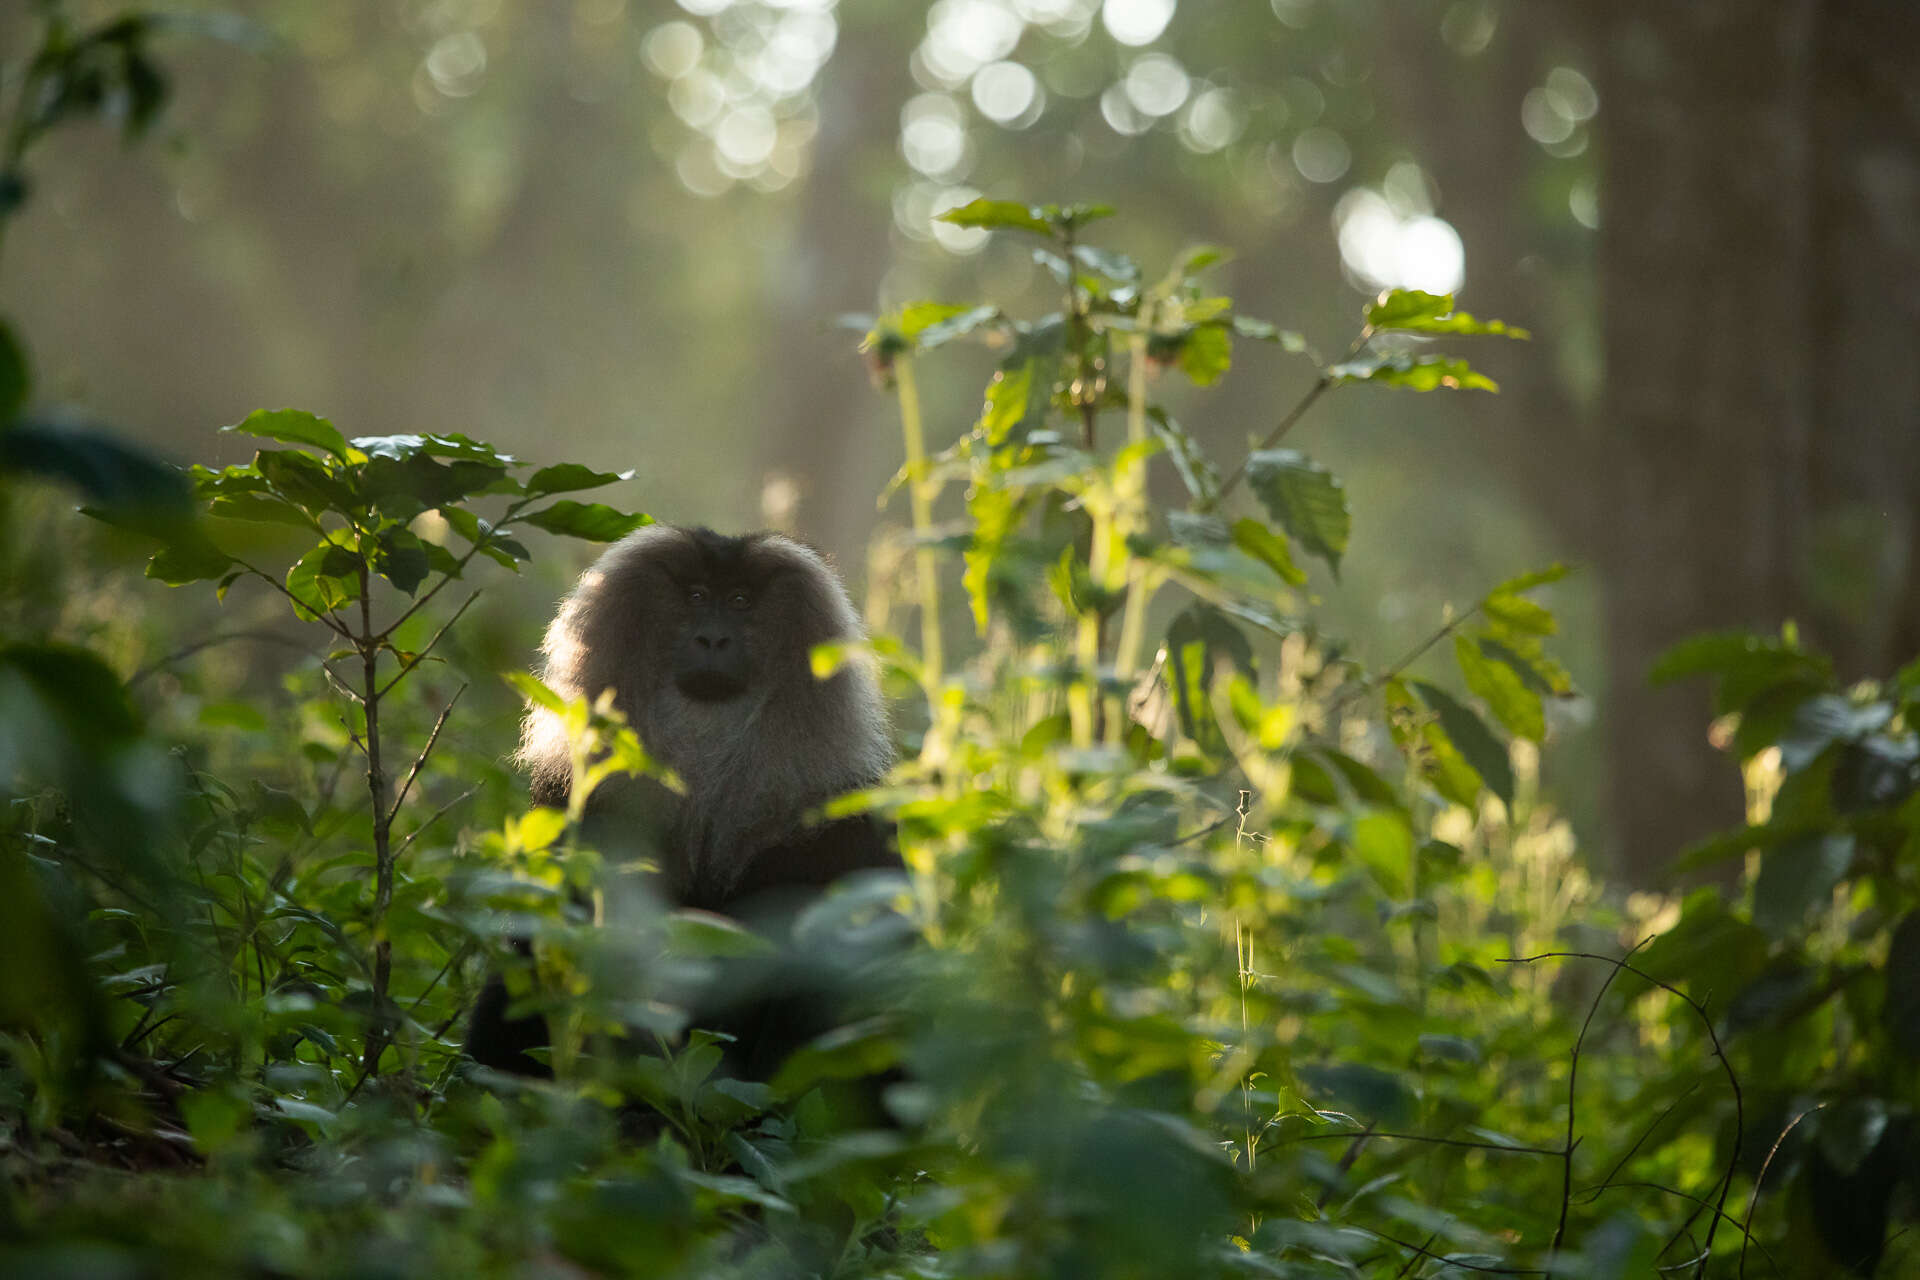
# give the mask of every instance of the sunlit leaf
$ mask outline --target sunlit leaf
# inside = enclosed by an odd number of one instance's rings
[[[1332,386],[1359,381],[1424,392],[1439,389],[1476,389],[1497,393],[1498,387],[1494,381],[1477,372],[1463,359],[1438,355],[1417,355],[1405,350],[1363,356],[1327,367],[1322,374]]]
[[[342,433],[327,419],[306,411],[290,409],[256,411],[241,422],[221,429],[227,432],[241,433],[288,443],[310,445],[321,449],[342,461],[347,461],[349,445]]]
[[[1469,688],[1485,702],[1496,718],[1513,735],[1537,742],[1545,737],[1544,712],[1540,698],[1513,669],[1488,657],[1471,636],[1455,635],[1454,646],[1457,664]]]
[[[936,216],[936,220],[958,226],[990,230],[1017,229],[1051,238],[1055,230],[1039,209],[1008,201],[996,201],[982,197]]]
[[[1246,476],[1250,487],[1276,522],[1308,551],[1325,559],[1337,577],[1340,557],[1345,553],[1350,530],[1350,515],[1343,485],[1331,472],[1295,450],[1256,451],[1247,459]]]
[[[1231,535],[1234,544],[1272,569],[1281,579],[1294,586],[1306,585],[1307,573],[1294,562],[1290,545],[1285,537],[1275,533],[1264,524],[1251,517],[1243,517],[1232,524]]]
[[[517,517],[523,522],[553,533],[599,542],[611,542],[654,522],[651,517],[643,514],[630,514],[602,504],[586,504],[563,499],[544,509]]]

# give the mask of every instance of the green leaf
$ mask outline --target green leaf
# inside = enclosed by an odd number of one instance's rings
[[[25,350],[12,329],[4,320],[0,320],[0,427],[12,421],[24,407],[31,387],[31,371]]]
[[[312,528],[312,520],[301,508],[273,496],[262,494],[233,493],[216,495],[209,504],[208,512],[212,517],[244,521],[286,524],[308,529]]]
[[[1811,908],[1828,906],[1833,891],[1849,869],[1856,849],[1853,835],[1843,830],[1811,833],[1781,843],[1762,854],[1760,870],[1754,885],[1753,922],[1776,940],[1797,933]]]
[[[1179,363],[1182,370],[1196,386],[1213,386],[1229,370],[1231,363],[1231,340],[1227,328],[1216,324],[1205,324],[1189,328],[1179,346]]]
[[[359,505],[351,488],[322,462],[309,454],[295,451],[263,450],[256,454],[254,466],[279,495],[303,507],[315,516],[328,511],[343,512],[355,509]]]
[[[1797,773],[1809,765],[1836,741],[1853,741],[1883,728],[1891,722],[1896,709],[1889,703],[1877,702],[1856,706],[1845,697],[1829,694],[1808,698],[1797,706],[1787,731],[1779,740],[1782,768],[1789,773]]]
[[[1501,626],[1521,633],[1535,635],[1551,635],[1557,631],[1557,623],[1552,613],[1544,607],[1519,595],[1497,591],[1482,600],[1481,609],[1487,617]]]
[[[544,509],[519,516],[518,520],[549,532],[596,542],[612,542],[654,522],[651,517],[643,514],[630,514],[602,504],[586,504],[563,499]]]
[[[984,409],[978,426],[990,447],[997,447],[1007,439],[1015,427],[1029,420],[1035,361],[1028,360],[1011,369],[1004,368],[996,373],[987,388]]]
[[[1523,340],[1531,337],[1527,330],[1496,320],[1479,320],[1467,313],[1455,311],[1453,294],[1437,295],[1415,290],[1393,290],[1383,294],[1365,310],[1366,323],[1373,328],[1430,333],[1473,335],[1478,334],[1498,335]]]
[[[1434,685],[1420,681],[1411,681],[1411,685],[1437,717],[1441,728],[1448,740],[1511,813],[1515,787],[1510,757],[1507,749],[1472,710]]]
[[[1410,352],[1399,351],[1368,355],[1327,367],[1322,373],[1330,385],[1365,382],[1424,392],[1440,389],[1499,391],[1494,381],[1477,372],[1463,359],[1436,355],[1416,355]]]
[[[1196,440],[1172,418],[1156,407],[1150,407],[1147,412],[1154,431],[1166,447],[1177,471],[1194,502],[1201,507],[1211,507],[1219,496],[1220,479],[1216,469]]]
[[[999,318],[1001,314],[1000,309],[991,305],[969,308],[941,308],[949,313],[937,320],[916,328],[909,328],[903,316],[902,328],[904,335],[914,340],[915,350],[922,352],[929,351],[972,332],[976,329]]]
[[[361,562],[359,555],[347,547],[328,541],[319,544],[304,555],[289,569],[285,585],[293,600],[296,614],[304,620],[311,621],[360,597],[359,573]]]
[[[1653,665],[1648,679],[1657,684],[1697,675],[1718,676],[1721,682],[1714,702],[1720,714],[1744,709],[1749,702],[1775,689],[1798,685],[1818,687],[1832,683],[1831,662],[1823,656],[1803,652],[1791,641],[1759,636],[1741,630],[1700,635],[1686,639],[1665,652]]]
[[[1414,834],[1404,815],[1388,809],[1365,814],[1350,823],[1344,837],[1356,860],[1366,867],[1382,890],[1391,898],[1404,900],[1412,891],[1415,844]]]
[[[936,216],[936,220],[958,226],[991,230],[1014,229],[1025,231],[1051,239],[1055,233],[1054,227],[1046,218],[1041,209],[1007,201],[996,201],[982,197]]]
[[[1088,245],[1074,245],[1074,256],[1080,263],[1111,281],[1122,284],[1138,283],[1141,275],[1138,265],[1124,254]]]
[[[1347,547],[1351,520],[1343,484],[1330,471],[1293,450],[1256,451],[1248,459],[1246,473],[1249,485],[1273,519],[1308,551],[1325,559],[1337,578],[1340,558]]]
[[[1557,582],[1567,577],[1571,572],[1571,567],[1559,561],[1540,569],[1522,574],[1497,585],[1492,594],[1513,595],[1525,592],[1539,586]]]
[[[504,464],[463,458],[442,461],[421,451],[398,458],[374,456],[360,470],[356,489],[360,498],[391,518],[407,520],[429,509],[451,506],[475,494],[494,491],[495,483],[507,478]]]
[[[525,483],[524,493],[530,497],[588,489],[632,478],[635,472],[631,470],[617,473],[596,471],[580,464],[559,464],[539,469]]]
[[[1233,544],[1268,566],[1284,581],[1294,586],[1304,586],[1308,575],[1293,560],[1290,545],[1285,537],[1275,533],[1264,524],[1251,517],[1243,517],[1233,523],[1231,534]]]
[[[283,442],[318,447],[343,462],[348,460],[349,445],[346,439],[329,420],[306,411],[282,409],[273,411],[262,410],[254,412],[241,422],[221,429],[227,432],[236,432]]]
[[[516,458],[498,452],[492,445],[455,433],[445,434],[402,434],[353,438],[350,443],[369,458],[384,457],[398,461],[419,454],[436,457],[493,463],[504,467],[518,464]]]
[[[1472,637],[1456,634],[1454,644],[1457,663],[1469,688],[1484,701],[1500,723],[1516,736],[1537,742],[1545,737],[1544,712],[1540,698],[1512,668],[1489,658]]]
[[[184,585],[196,581],[221,578],[234,562],[209,541],[176,544],[163,548],[151,557],[145,571],[146,576],[170,586]]]
[[[419,538],[403,526],[395,524],[382,529],[376,537],[371,563],[374,571],[406,594],[411,596],[429,573],[429,559],[425,546]]]

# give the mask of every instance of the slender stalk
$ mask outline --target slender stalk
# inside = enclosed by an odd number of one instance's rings
[[[914,534],[916,541],[916,577],[921,617],[922,660],[930,698],[943,679],[943,656],[940,599],[936,555],[927,540],[931,537],[933,492],[912,358],[904,353],[895,359],[894,367],[902,427]]]
[[[371,926],[375,939],[372,1005],[376,1022],[368,1036],[362,1066],[363,1079],[372,1076],[391,1035],[386,1009],[392,966],[391,940],[385,935],[385,918],[392,902],[394,861],[390,838],[393,815],[387,776],[383,765],[379,713],[382,691],[378,673],[379,646],[371,619],[371,574],[364,561],[359,570],[361,624],[356,641],[362,664],[366,737],[367,779],[371,803],[376,880]]]
[[[1146,458],[1136,456],[1120,480],[1122,517],[1121,553],[1125,560],[1126,596],[1115,655],[1115,674],[1120,685],[1128,687],[1139,664],[1150,595],[1148,566],[1132,556],[1125,547],[1126,538],[1144,526],[1146,511]],[[1151,330],[1151,302],[1143,303],[1129,344],[1127,441],[1129,448],[1142,445],[1148,440],[1147,414],[1148,343]],[[1107,730],[1109,741],[1118,744],[1126,732],[1126,690],[1116,693],[1108,712]]]

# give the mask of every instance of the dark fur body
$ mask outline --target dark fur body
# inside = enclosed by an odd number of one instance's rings
[[[886,826],[865,815],[809,824],[807,817],[830,797],[878,783],[893,760],[884,708],[870,664],[855,659],[823,681],[813,678],[809,654],[816,644],[862,639],[862,627],[839,579],[816,552],[776,533],[727,537],[704,530],[651,525],[610,548],[581,578],[546,633],[544,682],[564,698],[595,698],[608,689],[650,753],[680,775],[686,794],[677,797],[649,779],[612,778],[598,787],[589,806],[591,841],[655,856],[662,868],[657,891],[673,905],[727,913],[759,926],[785,920],[843,876],[866,869],[896,870],[902,867]],[[696,1023],[737,1037],[736,1068],[756,1075],[799,1041],[812,993],[775,990],[742,1004],[723,999],[714,1019],[695,1009]],[[471,1020],[467,1050],[484,1065],[529,1076],[551,1073],[528,1053],[549,1044],[544,1018],[507,1018],[508,993],[497,973],[484,988]],[[564,808],[571,775],[571,748],[557,717],[536,707],[526,716],[519,759],[530,773],[535,802]],[[723,679],[709,671],[714,645],[726,644]],[[770,1025],[788,1027],[778,1036],[758,1032]]]

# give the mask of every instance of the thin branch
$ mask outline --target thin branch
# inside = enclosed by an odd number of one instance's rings
[[[1712,1206],[1702,1199],[1689,1193],[1656,1182],[1631,1180],[1584,1187],[1578,1194],[1592,1198],[1608,1190],[1635,1189],[1656,1191],[1695,1204],[1697,1212],[1687,1220],[1690,1224],[1699,1211],[1712,1211]],[[1738,1230],[1750,1239],[1750,1234],[1742,1224],[1728,1215],[1723,1215],[1732,1229]],[[1761,1250],[1777,1273],[1779,1269],[1779,1263],[1762,1244]]]
[[[1585,1039],[1598,1010],[1620,969],[1615,968],[1610,971],[1591,1003],[1570,1055],[1567,1112],[1567,1122],[1563,1161],[1563,1190],[1558,1222],[1549,1250],[1550,1257],[1558,1254],[1564,1242],[1570,1210],[1572,1191],[1573,1157],[1579,1140],[1575,1138],[1578,1069]],[[1650,934],[1626,953],[1630,957],[1652,940]]]
[[[1707,1033],[1715,1056],[1719,1060],[1728,1079],[1735,1106],[1735,1124],[1727,1168],[1719,1183],[1719,1191],[1695,1274],[1697,1280],[1703,1280],[1713,1243],[1737,1167],[1744,1127],[1744,1097],[1738,1079],[1704,1005],[1682,990],[1645,972],[1621,959],[1595,953],[1572,951],[1553,951],[1526,957],[1502,958],[1500,964],[1528,964],[1551,958],[1578,958],[1599,961],[1622,969],[1679,998],[1695,1012]]]
[[[1235,469],[1222,483],[1215,496],[1215,504],[1226,497],[1244,478],[1253,454],[1273,448],[1301,419],[1313,405],[1334,383],[1323,373],[1261,442],[1242,459]]]
[[[184,646],[158,658],[136,670],[127,680],[127,687],[132,688],[153,677],[168,668],[207,649],[235,641],[248,640],[277,644],[290,648],[306,651],[308,647],[304,642],[263,629],[252,629],[219,633],[207,638]]]
[[[1509,1275],[1548,1276],[1551,1272],[1538,1268],[1513,1268],[1478,1264],[1434,1252],[1427,1247],[1403,1240],[1372,1228],[1355,1224],[1351,1229],[1358,1230],[1386,1242],[1411,1251],[1418,1256],[1429,1258],[1445,1263],[1448,1267],[1485,1274]]]
[[[396,795],[388,814],[389,822],[397,814],[407,798],[411,787],[433,749],[454,707],[469,686],[463,683],[450,699],[436,720],[424,745],[412,763]]]
[[[432,636],[426,645],[409,660],[403,663],[393,677],[379,689],[376,696],[383,697],[425,660],[441,640],[478,598],[482,591],[476,589]]]
[[[458,579],[475,556],[493,542],[495,536],[527,506],[537,499],[529,498],[511,504],[489,528],[456,562],[453,570],[442,575],[430,588],[372,639],[382,644],[403,624],[438,595],[449,583]]]
[[[1426,1135],[1372,1130],[1348,1131],[1308,1132],[1274,1140],[1272,1145],[1290,1145],[1297,1142],[1338,1139],[1381,1139],[1407,1141],[1471,1149],[1480,1149],[1498,1152],[1559,1158],[1563,1153],[1561,1147],[1549,1148],[1457,1139]]]
[[[1329,721],[1355,699],[1372,691],[1398,676],[1432,648],[1480,613],[1484,601],[1475,604],[1441,625],[1390,666],[1351,685],[1334,696],[1323,713],[1323,720]]]
[[[1595,1198],[1607,1188],[1648,1139],[1698,1086],[1697,1080],[1662,1111],[1610,1170],[1600,1183],[1581,1194]]]
[[[477,786],[468,789],[439,808],[402,840],[395,848],[394,852],[396,857],[405,852],[417,838],[455,807],[474,796],[481,789]]]
[[[296,608],[296,613],[313,613],[312,608],[293,594],[279,579],[236,557],[233,562],[240,565],[242,569],[256,576],[288,599]],[[316,613],[315,618],[344,639],[353,639],[351,630],[328,611]]]
[[[1764,1179],[1775,1156],[1789,1134],[1808,1116],[1824,1108],[1828,1103],[1822,1102],[1815,1106],[1799,1113],[1780,1133],[1769,1150],[1756,1176],[1742,1226],[1743,1240],[1738,1273],[1740,1280],[1744,1280],[1746,1245],[1751,1239],[1750,1227]]]

